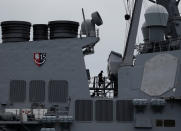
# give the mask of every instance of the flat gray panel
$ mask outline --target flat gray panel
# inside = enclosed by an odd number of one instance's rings
[[[135,123],[135,128],[139,128],[142,129],[149,128],[147,129],[152,128],[152,122],[150,118],[147,118],[146,116],[143,118],[138,118],[140,117],[136,118]]]
[[[124,121],[126,122],[133,121],[134,116],[133,118],[134,112],[134,108],[133,104],[131,100],[119,100],[118,102],[117,100],[116,107],[116,117],[117,121]]]
[[[49,88],[48,86],[49,90],[48,88],[49,92],[49,102],[55,102],[59,103],[66,102],[66,101],[68,97],[68,82],[63,80],[52,80],[50,81],[49,82]]]
[[[13,102],[24,102],[26,98],[26,81],[22,80],[14,80],[10,81],[10,101]]]
[[[96,115],[95,117],[97,121],[113,121],[113,101],[111,100],[97,100],[96,103],[96,111],[95,115]]]
[[[90,100],[77,100],[75,103],[75,117],[76,121],[92,121],[93,117],[93,102]]]
[[[76,38],[74,39],[59,39],[55,40],[35,41],[29,42],[1,44],[0,47],[0,56],[1,60],[0,65],[0,88],[1,92],[0,95],[0,103],[4,104],[8,104],[10,100],[10,80],[26,80],[28,85],[28,89],[29,91],[29,82],[32,80],[45,80],[47,84],[46,85],[46,93],[45,97],[46,99],[44,105],[48,108],[52,106],[52,104],[59,105],[63,103],[50,103],[49,101],[48,88],[48,84],[49,80],[67,80],[69,85],[68,90],[70,91],[68,96],[69,96],[73,99],[86,98],[90,98],[89,92],[88,83],[86,75],[84,58],[82,54],[82,47],[84,46],[92,45],[97,42],[100,38],[84,38],[80,39]],[[45,62],[41,67],[37,66],[35,62],[33,57],[34,53],[46,53],[47,58]],[[14,103],[10,108],[14,108],[18,109],[20,107],[25,109],[31,107],[32,104],[29,100],[29,92],[27,90],[28,100],[24,103]]]
[[[45,81],[41,80],[33,80],[30,82],[29,91],[29,100],[32,102],[44,102],[45,98]]]

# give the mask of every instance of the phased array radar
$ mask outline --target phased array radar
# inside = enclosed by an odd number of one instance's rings
[[[63,20],[51,21],[47,24],[34,24],[24,21],[7,21],[1,22],[2,36],[2,44],[0,44],[0,127],[0,131],[98,131],[180,131],[181,127],[181,116],[179,116],[181,109],[181,19],[178,6],[181,0],[154,0],[144,1],[153,3],[146,9],[144,14],[145,20],[141,28],[139,29],[140,17],[143,4],[143,0],[123,0],[127,9],[127,13],[124,18],[130,23],[124,54],[112,51],[109,56],[107,66],[108,76],[104,78],[102,70],[97,77],[90,76],[90,70],[86,68],[84,59],[86,55],[94,54],[94,49],[99,40],[99,31],[97,27],[103,25],[103,20],[98,12],[93,12],[90,19],[86,19],[83,11],[83,21],[79,31],[79,22]],[[143,37],[143,42],[137,45],[136,41],[138,30],[142,31]],[[31,28],[33,26],[33,40],[30,42]]]

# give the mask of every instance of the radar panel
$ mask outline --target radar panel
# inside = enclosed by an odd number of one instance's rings
[[[172,89],[174,88],[174,87],[178,65],[178,58],[173,55],[168,53],[163,53],[165,54],[159,54],[154,56],[148,60],[146,62],[144,66],[144,70],[142,82],[141,89],[142,91],[151,96],[160,96]]]

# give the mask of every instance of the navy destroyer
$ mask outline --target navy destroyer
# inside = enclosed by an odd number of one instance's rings
[[[100,76],[91,78],[89,69],[87,69],[84,60],[84,56],[94,54],[94,48],[99,41],[99,32],[96,26],[101,26],[103,22],[98,12],[92,13],[91,18],[86,20],[83,12],[84,20],[81,25],[81,30],[79,34],[79,23],[74,21],[51,21],[47,24],[37,24],[33,25],[33,41],[30,41],[30,35],[31,23],[23,21],[5,21],[1,23],[2,33],[2,43],[0,46],[0,131],[99,131],[108,131],[112,130],[117,131],[180,131],[181,127],[181,116],[179,116],[181,108],[181,64],[181,19],[178,7],[180,0],[148,0],[154,4],[148,7],[144,15],[145,21],[141,29],[138,29],[143,1],[144,0],[135,0],[132,14],[125,15],[125,19],[131,22],[123,56],[119,53],[112,51],[109,56],[107,65],[108,77],[104,77]],[[142,30],[144,42],[136,45],[137,30]],[[100,84],[100,77],[102,79]]]

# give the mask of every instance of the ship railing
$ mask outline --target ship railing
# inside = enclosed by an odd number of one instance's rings
[[[135,46],[137,47],[135,47],[137,51],[141,54],[148,53],[159,52],[170,51],[175,50],[179,50],[180,48],[181,40],[179,39],[172,41],[166,41],[156,42],[142,43],[138,45]]]
[[[103,77],[103,82],[100,82],[98,77],[96,76],[94,77],[92,77],[89,81],[89,88],[91,97],[100,97],[113,98],[114,94],[114,83],[110,81],[108,77]]]

